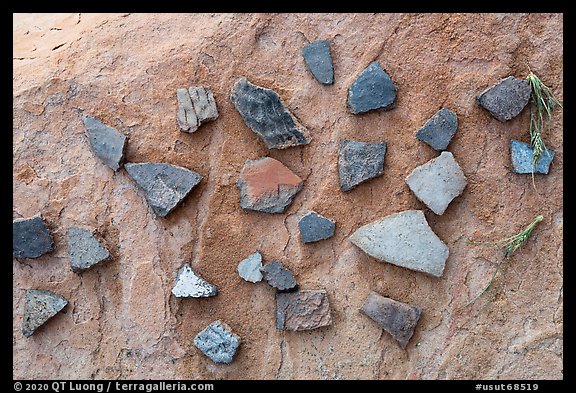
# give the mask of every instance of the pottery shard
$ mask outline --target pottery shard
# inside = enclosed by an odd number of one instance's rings
[[[302,55],[309,70],[320,83],[327,85],[333,84],[334,80],[334,72],[329,43],[327,40],[319,40],[303,46]]]
[[[466,186],[467,180],[462,170],[450,152],[444,151],[441,155],[414,169],[406,178],[406,183],[419,200],[426,204],[435,214],[442,215],[453,199],[460,195]]]
[[[404,349],[412,336],[421,314],[421,309],[417,306],[411,305],[396,301],[373,292],[371,292],[360,310],[366,315],[373,320],[384,330],[394,337],[403,349]]]
[[[263,266],[261,270],[263,277],[269,285],[275,288],[280,291],[283,291],[295,289],[297,285],[296,281],[292,273],[283,266],[280,262],[276,261],[272,261]]]
[[[348,107],[352,114],[359,114],[378,109],[388,110],[394,108],[396,97],[396,87],[390,77],[381,67],[377,62],[372,62],[353,82],[348,91]]]
[[[236,184],[240,191],[240,206],[244,209],[269,213],[283,213],[292,202],[295,196],[303,188],[303,180],[295,174],[288,168],[279,161],[269,157],[264,157],[257,160],[247,160],[241,172],[240,177]]]
[[[510,76],[483,91],[477,98],[478,104],[487,110],[499,121],[504,122],[516,117],[523,109],[527,104],[530,98],[531,92],[530,82]]]
[[[335,227],[335,222],[320,215],[312,211],[301,218],[298,224],[299,232],[300,230],[301,239],[304,243],[315,242],[329,238],[334,235]]]
[[[171,292],[177,297],[191,297],[195,298],[216,296],[218,293],[217,287],[209,283],[192,270],[188,263],[185,263],[183,267],[179,271],[177,275],[175,284]]]
[[[398,266],[425,273],[438,277],[442,276],[446,260],[449,254],[448,248],[430,228],[422,211],[418,210],[409,210],[390,215],[372,223],[363,226],[356,230],[349,239],[353,243],[369,255],[379,260],[391,263]]]
[[[254,283],[261,281],[263,277],[260,270],[262,267],[262,258],[261,253],[257,251],[241,261],[237,266],[237,270],[241,278],[247,281]]]
[[[164,217],[176,208],[197,184],[202,180],[202,176],[195,172],[188,169],[177,166],[164,163],[126,163],[125,168],[130,176],[144,192],[148,202],[159,216]]]
[[[375,143],[362,142],[347,140],[343,140],[339,143],[338,168],[340,187],[342,191],[347,192],[359,185],[382,174],[384,169],[384,159],[387,147],[385,142]]]
[[[91,231],[76,227],[70,227],[67,233],[67,249],[71,267],[74,272],[79,272],[89,268],[99,263],[106,261],[110,259],[110,254],[106,248],[96,239]]]
[[[194,133],[203,123],[217,119],[219,115],[213,94],[209,87],[196,86],[198,87],[182,88],[177,89],[177,100],[178,104],[177,117],[177,122],[183,132]]]
[[[303,291],[285,292],[276,292],[276,328],[282,330],[290,330],[294,331],[309,330],[331,325],[332,321],[331,312],[326,290],[301,290]]]
[[[435,150],[440,151],[445,150],[448,146],[458,127],[458,121],[456,113],[446,108],[441,108],[436,114],[432,116],[416,134],[417,138],[431,146]]]
[[[311,140],[309,132],[298,120],[293,114],[288,111],[277,93],[272,90],[255,85],[249,82],[246,78],[242,77],[237,81],[233,87],[231,95],[231,100],[243,119],[247,126],[261,138],[269,149],[284,149],[289,147],[308,144]]]
[[[50,291],[44,290],[36,290],[32,289],[26,291],[26,295],[25,306],[22,325],[22,332],[24,336],[29,337],[36,331],[36,329],[45,323],[63,309],[68,303],[66,299],[59,295]]]
[[[515,140],[512,140],[510,145],[511,157],[514,172],[520,174],[529,174],[533,173],[548,174],[549,172],[549,167],[555,155],[554,151],[550,149],[544,151],[534,167],[533,164],[533,149],[529,144]]]
[[[234,356],[240,344],[240,337],[232,332],[232,329],[225,323],[219,320],[213,322],[207,327],[195,336],[194,341],[195,346],[200,350],[215,363],[224,363],[228,364],[232,362]]]
[[[84,124],[89,141],[93,152],[105,164],[115,171],[122,167],[124,159],[127,142],[127,137],[115,129],[104,124],[97,119],[89,115],[83,115],[82,119]]]
[[[13,220],[13,257],[18,258],[37,258],[54,249],[54,242],[47,226],[39,214],[32,217]]]

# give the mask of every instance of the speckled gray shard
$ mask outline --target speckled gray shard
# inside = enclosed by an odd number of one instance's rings
[[[530,82],[510,76],[483,91],[477,98],[479,105],[489,111],[493,117],[502,122],[507,121],[517,116],[527,104],[530,98],[531,92]]]
[[[452,138],[456,132],[458,125],[458,121],[456,113],[446,108],[441,108],[436,114],[432,116],[416,134],[416,137],[429,145],[434,149],[438,151],[446,150]]]
[[[67,248],[72,270],[77,273],[93,266],[99,263],[107,261],[110,259],[110,254],[106,248],[96,239],[91,231],[76,227],[70,227],[67,233]]]
[[[360,184],[379,176],[383,173],[384,167],[384,159],[387,147],[387,144],[383,142],[379,143],[372,143],[347,140],[342,140],[339,144],[338,166],[340,187],[342,191],[347,192],[353,189]]]
[[[177,100],[178,104],[177,117],[177,122],[182,131],[192,133],[196,131],[203,123],[217,119],[219,115],[213,94],[209,87],[198,86],[194,87],[177,89]]]
[[[232,362],[234,356],[240,344],[240,337],[232,332],[232,329],[225,323],[219,320],[213,322],[207,327],[195,336],[194,343],[199,350],[216,363],[224,363],[228,364]]]
[[[381,67],[377,62],[372,62],[355,80],[350,87],[348,91],[348,107],[352,114],[359,114],[378,109],[388,110],[394,108],[396,97],[396,87],[390,77]]]
[[[303,291],[283,292],[276,292],[276,328],[282,330],[289,330],[296,331],[309,330],[331,325],[332,324],[331,311],[326,290],[301,290]]]
[[[91,147],[95,155],[105,164],[115,171],[122,167],[125,155],[125,151],[127,144],[127,137],[115,129],[104,124],[97,119],[89,115],[83,115],[82,118]]]
[[[545,174],[549,174],[549,167],[555,155],[555,151],[549,149],[543,153],[533,169],[532,163],[533,159],[533,148],[529,144],[515,140],[512,140],[510,145],[511,157],[514,172],[520,174],[531,174],[534,169],[534,173]]]
[[[217,287],[209,283],[192,270],[188,263],[185,263],[183,267],[179,271],[177,275],[175,284],[172,290],[173,295],[177,297],[191,297],[196,298],[217,296],[218,292]]]
[[[312,211],[301,218],[298,224],[299,229],[302,241],[305,243],[315,242],[329,238],[334,235],[335,227],[335,222],[320,215]]]
[[[327,85],[333,84],[334,80],[334,72],[329,43],[327,40],[319,40],[303,46],[302,53],[303,57],[308,68],[317,80],[321,83]]]
[[[237,266],[237,270],[241,278],[247,281],[254,283],[261,281],[263,277],[260,270],[262,267],[262,258],[261,253],[257,251],[241,261]]]
[[[13,220],[13,257],[18,258],[37,258],[54,249],[54,242],[47,226],[39,214],[32,217]]]
[[[69,302],[63,297],[57,294],[47,290],[36,290],[32,289],[26,291],[26,295],[25,306],[22,325],[22,332],[24,336],[29,337],[41,326],[63,309]]]
[[[442,276],[446,261],[449,254],[448,248],[430,228],[422,211],[418,210],[408,210],[387,216],[381,219],[361,227],[352,234],[350,241],[366,253],[379,260],[391,263],[398,266],[425,273],[438,277]]]
[[[452,200],[461,194],[466,186],[467,180],[462,170],[450,152],[444,151],[441,155],[414,169],[406,178],[406,183],[419,200],[426,204],[435,214],[442,215]]]
[[[298,286],[292,273],[283,266],[280,262],[276,261],[271,261],[263,266],[261,270],[264,280],[271,286],[275,288],[280,291],[283,291],[295,289]]]
[[[277,93],[272,90],[255,85],[250,82],[243,76],[235,84],[232,90],[231,99],[235,107],[241,115],[246,125],[252,129],[264,142],[269,149],[284,149],[289,147],[308,144],[311,140],[309,132],[298,120],[293,114],[289,112]]]
[[[394,337],[404,350],[413,334],[415,329],[421,315],[421,307],[403,303],[380,295],[372,291],[360,310],[366,315],[373,320],[384,330]]]
[[[177,166],[164,163],[126,163],[125,168],[130,176],[144,192],[148,202],[159,216],[164,217],[176,208],[197,184],[202,180],[202,176],[195,172],[188,169]]]

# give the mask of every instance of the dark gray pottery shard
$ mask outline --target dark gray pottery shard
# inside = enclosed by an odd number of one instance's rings
[[[113,128],[107,126],[97,119],[89,115],[83,115],[82,119],[85,126],[88,138],[92,149],[95,155],[100,158],[102,162],[111,168],[115,171],[122,167],[124,159],[127,142],[127,137]]]
[[[311,140],[309,132],[296,118],[293,114],[288,111],[277,93],[272,90],[268,89],[252,84],[245,77],[241,77],[235,84],[232,90],[231,100],[245,122],[264,142],[269,149],[284,149],[289,147],[308,144]]]
[[[176,208],[197,184],[202,180],[202,176],[195,172],[188,169],[177,166],[164,163],[126,163],[125,168],[130,176],[144,192],[147,200],[154,210],[160,217],[164,217]]]
[[[276,261],[271,261],[263,266],[261,270],[264,280],[271,286],[275,288],[280,291],[291,290],[296,288],[297,284],[293,275],[290,271],[285,268],[280,262]]]
[[[333,84],[334,80],[334,73],[332,60],[330,52],[329,42],[326,40],[318,40],[303,47],[302,52],[303,57],[308,68],[317,80],[322,84],[329,85]]]
[[[315,242],[327,239],[333,236],[335,231],[335,222],[320,215],[313,211],[311,211],[300,219],[298,226],[301,236],[301,240],[305,243]]]
[[[97,240],[91,231],[82,228],[74,227],[70,227],[67,233],[67,248],[72,270],[77,273],[93,266],[99,263],[104,262],[110,259],[110,254],[106,248]]]
[[[341,191],[348,192],[360,184],[365,182],[382,174],[384,169],[384,159],[387,146],[386,142],[376,143],[361,142],[348,140],[342,140],[339,145],[338,168]]]
[[[227,364],[231,363],[241,342],[240,337],[233,332],[230,326],[220,320],[216,320],[195,336],[194,341],[194,345],[215,363],[222,363]]]
[[[533,148],[529,144],[515,140],[512,140],[510,145],[511,157],[514,172],[518,174],[531,174],[533,170],[534,173],[545,174],[549,174],[549,167],[555,155],[554,151],[550,149],[544,151],[534,167],[533,166]]]
[[[32,217],[13,220],[13,257],[18,258],[37,258],[54,249],[54,242],[47,226],[39,214]]]
[[[378,109],[388,110],[394,108],[396,97],[396,87],[390,77],[381,67],[377,62],[372,62],[353,82],[348,91],[348,107],[352,114],[359,114]]]
[[[445,150],[448,146],[458,127],[458,121],[456,113],[446,108],[441,108],[436,114],[432,116],[416,134],[417,138],[431,146],[435,150],[440,151]]]
[[[64,308],[69,303],[66,299],[59,295],[50,291],[44,290],[35,290],[31,289],[26,291],[26,300],[23,318],[22,329],[23,336],[30,337],[36,330],[36,329],[45,323]]]
[[[507,121],[517,116],[529,102],[531,91],[530,83],[526,80],[509,76],[496,84],[483,91],[477,98],[479,105],[489,111],[493,117],[502,122]]]
[[[413,334],[421,314],[421,310],[419,307],[403,303],[380,295],[372,291],[360,310],[366,315],[376,322],[379,326],[393,336],[404,350]]]

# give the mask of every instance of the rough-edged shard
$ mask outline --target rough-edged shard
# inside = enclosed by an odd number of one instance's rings
[[[240,344],[240,337],[232,332],[230,326],[220,320],[218,320],[213,322],[195,336],[194,341],[195,346],[214,362],[217,363],[224,363],[228,364],[232,362],[234,356]]]
[[[104,262],[110,259],[110,254],[106,248],[98,241],[91,231],[82,228],[74,227],[70,227],[67,233],[67,249],[71,267],[74,272],[79,272],[89,268],[99,263]]]
[[[26,291],[26,296],[22,327],[22,332],[24,336],[29,337],[41,326],[63,309],[69,302],[63,297],[53,292],[46,290],[39,290],[31,289]]]
[[[405,179],[409,187],[419,200],[426,204],[435,214],[442,215],[453,199],[460,195],[466,186],[467,180],[462,170],[450,152],[444,151],[439,156],[416,168]]]
[[[432,116],[416,134],[416,137],[420,140],[426,143],[436,150],[441,151],[446,149],[457,130],[458,124],[457,114],[454,112],[446,108],[441,108],[437,113]]]
[[[394,337],[404,350],[413,334],[419,320],[421,313],[420,307],[396,301],[373,292],[371,292],[360,310],[366,315],[373,320],[384,330]]]
[[[315,78],[321,83],[327,85],[333,84],[334,80],[334,72],[329,43],[327,40],[318,40],[306,45],[302,49],[302,54],[308,68]]]
[[[179,271],[177,275],[175,284],[171,292],[177,297],[191,297],[196,298],[217,296],[218,292],[217,287],[209,283],[192,270],[188,263],[185,263],[183,267]]]
[[[257,160],[247,160],[242,170],[239,178],[236,184],[240,191],[240,206],[244,209],[269,213],[283,213],[292,202],[297,193],[303,188],[303,180],[295,174],[292,171],[279,161],[269,157],[264,157]]]
[[[271,286],[275,288],[280,291],[283,291],[295,289],[297,285],[296,281],[292,273],[283,266],[280,262],[276,261],[271,261],[263,266],[261,270],[263,275],[264,280]]]
[[[197,184],[202,180],[202,176],[195,172],[188,169],[177,166],[164,163],[126,163],[125,168],[130,176],[144,192],[148,202],[159,216],[164,217],[176,208]]]
[[[361,227],[355,231],[349,239],[353,243],[369,255],[379,260],[391,263],[398,266],[425,273],[438,277],[442,276],[445,264],[449,254],[448,248],[430,228],[422,211],[418,210],[408,210],[387,216],[381,219]]]
[[[231,100],[246,124],[253,131],[261,138],[269,149],[284,149],[289,147],[308,144],[311,140],[310,133],[286,107],[277,93],[272,90],[255,85],[248,81],[246,78],[242,77],[235,84],[232,89]]]
[[[46,224],[38,213],[34,217],[17,219],[13,220],[13,257],[18,258],[37,258],[49,252],[54,250],[54,243],[53,238]]]
[[[82,118],[91,147],[95,155],[105,164],[115,171],[122,167],[125,156],[125,152],[128,138],[117,130],[106,125],[97,119],[89,115],[83,115]]]
[[[335,227],[335,222],[318,214],[315,211],[311,211],[300,219],[298,226],[301,235],[301,239],[304,243],[315,242],[329,238],[334,235]]]
[[[209,87],[198,86],[187,88],[180,88],[176,90],[178,103],[177,116],[177,122],[182,131],[192,133],[196,131],[203,123],[217,119],[219,115],[213,93]]]
[[[359,114],[378,109],[388,110],[394,108],[396,97],[396,87],[390,77],[381,67],[378,63],[374,61],[356,78],[348,90],[348,107],[352,114]]]
[[[261,281],[263,277],[260,270],[262,267],[262,255],[257,251],[241,261],[237,266],[237,270],[241,278],[247,281],[254,283]]]
[[[517,116],[524,108],[528,103],[531,93],[530,83],[526,80],[509,76],[483,91],[477,98],[478,104],[490,112],[493,117],[502,122],[507,121]]]
[[[385,142],[375,143],[363,142],[348,140],[343,140],[339,142],[338,168],[340,187],[342,191],[347,192],[353,189],[360,184],[379,176],[383,173],[384,167],[384,161],[387,145]]]
[[[301,290],[292,292],[276,292],[276,328],[282,330],[290,330],[294,331],[309,330],[331,325],[332,321],[331,312],[326,290]]]
[[[549,167],[555,155],[554,151],[550,149],[545,150],[533,168],[533,149],[529,144],[515,140],[512,140],[510,145],[511,157],[514,172],[520,174],[531,174],[533,170],[534,173],[545,174],[549,174]]]

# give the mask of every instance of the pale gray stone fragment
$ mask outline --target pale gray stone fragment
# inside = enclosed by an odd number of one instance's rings
[[[194,132],[204,123],[217,119],[219,115],[213,93],[209,87],[197,86],[194,87],[177,89],[177,100],[178,104],[177,117],[177,122],[182,131],[190,133]]]
[[[22,327],[22,332],[24,336],[29,337],[41,326],[63,309],[69,302],[63,297],[53,292],[46,290],[37,290],[31,289],[26,291],[26,296]]]
[[[192,270],[188,263],[185,263],[183,267],[178,272],[175,284],[172,290],[173,295],[177,297],[191,297],[196,298],[217,296],[218,292],[217,287],[209,283]]]
[[[99,263],[107,261],[110,259],[110,254],[106,248],[96,239],[91,231],[76,227],[70,227],[67,233],[67,250],[72,270],[77,273],[81,271],[89,268]]]
[[[241,278],[247,281],[254,283],[261,281],[263,277],[260,270],[262,267],[262,255],[257,251],[241,261],[237,266],[237,270]]]

